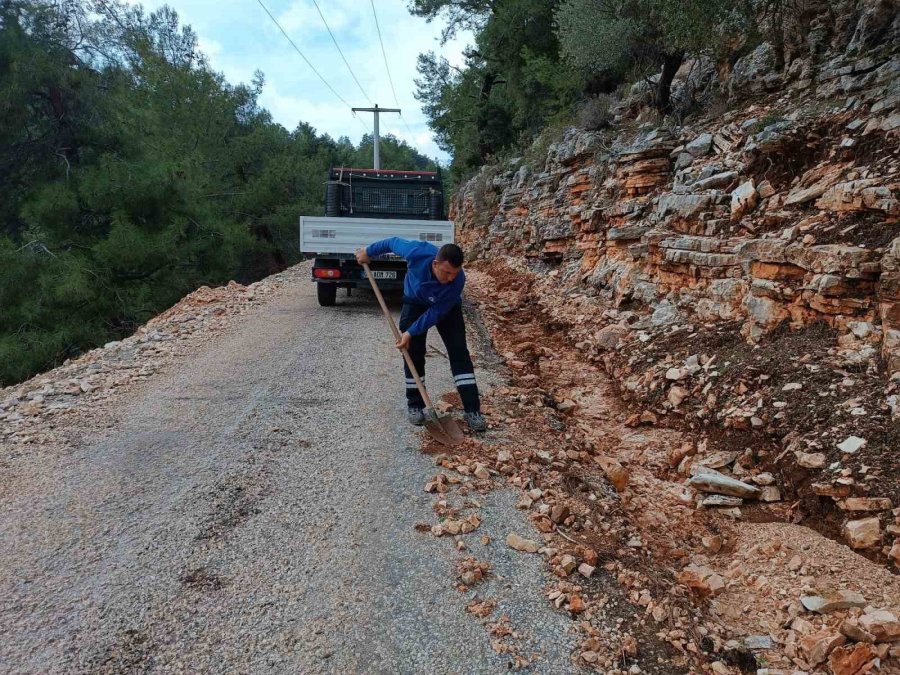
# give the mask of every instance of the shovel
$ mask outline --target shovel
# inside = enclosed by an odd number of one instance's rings
[[[402,353],[426,406],[425,413],[425,426],[430,435],[436,440],[444,445],[451,446],[460,444],[466,438],[454,419],[447,417],[439,417],[436,411],[407,350],[402,348]],[[401,335],[385,302],[368,264],[364,263],[363,266],[366,274],[396,341],[401,340]]]

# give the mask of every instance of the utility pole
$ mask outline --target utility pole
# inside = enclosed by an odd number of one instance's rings
[[[352,112],[374,112],[374,169],[378,170],[381,168],[380,161],[380,151],[379,118],[379,114],[388,112],[401,114],[401,109],[380,108],[376,103],[374,108],[352,108]]]

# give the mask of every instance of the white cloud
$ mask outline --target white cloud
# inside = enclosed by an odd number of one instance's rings
[[[222,45],[217,41],[208,37],[198,36],[198,44],[199,48],[209,59],[214,60],[220,59],[223,49]]]
[[[244,0],[179,0],[173,4],[183,22],[191,24],[212,67],[222,72],[230,83],[249,82],[256,69],[264,71],[266,82],[259,104],[270,110],[274,120],[292,131],[301,119],[335,138],[346,134],[357,143],[365,130],[345,105],[320,81],[257,3]],[[392,133],[419,147],[419,151],[447,162],[448,158],[434,143],[419,102],[414,99],[417,56],[429,50],[445,56],[453,65],[462,65],[462,51],[472,37],[465,33],[442,47],[439,42],[442,22],[428,23],[407,13],[407,0],[376,0],[375,4],[399,107],[403,110],[403,119],[387,114],[382,116],[382,133]],[[370,3],[366,0],[316,0],[361,85],[370,99],[383,107],[396,107],[380,46]],[[311,0],[262,0],[297,46],[321,74],[350,106],[368,107],[370,103],[349,74]],[[162,0],[151,0],[141,3],[149,10],[164,4]],[[368,128],[372,129],[372,114],[361,114]]]

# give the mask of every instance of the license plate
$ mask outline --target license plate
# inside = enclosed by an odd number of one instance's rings
[[[379,280],[397,280],[397,271],[372,270],[371,272],[374,279]],[[365,272],[363,272],[363,276],[365,276]]]

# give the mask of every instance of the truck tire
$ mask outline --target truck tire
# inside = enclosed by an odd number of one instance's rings
[[[429,199],[429,219],[434,220],[441,220],[443,216],[443,194],[436,190],[431,192]]]
[[[323,307],[327,307],[334,306],[336,302],[337,290],[337,285],[332,283],[321,283],[317,283],[317,297],[319,305]]]
[[[341,185],[336,182],[328,182],[326,185],[325,208],[325,215],[328,217],[338,217],[342,214],[340,212],[341,202]]]

